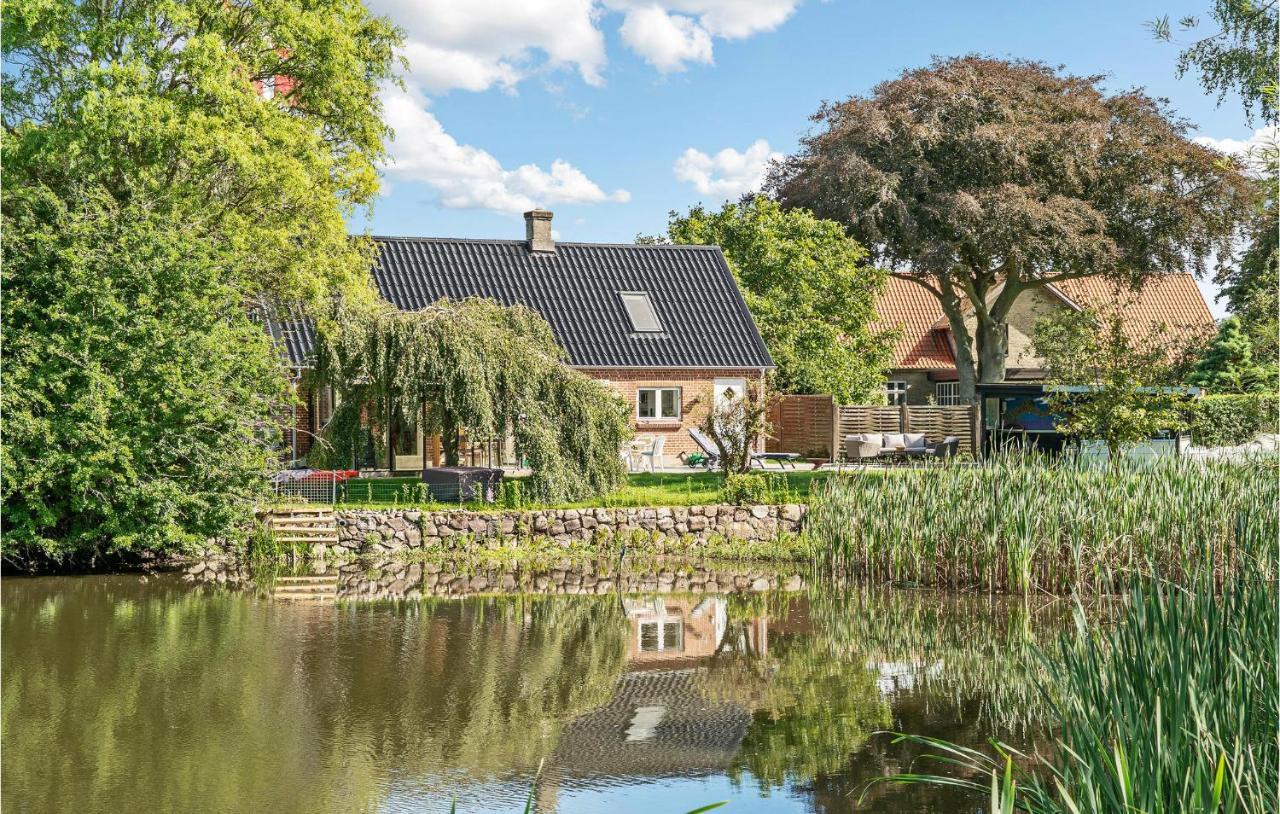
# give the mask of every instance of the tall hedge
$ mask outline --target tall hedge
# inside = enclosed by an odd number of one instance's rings
[[[1250,442],[1262,434],[1280,432],[1280,420],[1277,415],[1280,410],[1280,397],[1275,393],[1216,395],[1205,396],[1193,402],[1189,412],[1188,419],[1193,443],[1200,447],[1232,446]]]

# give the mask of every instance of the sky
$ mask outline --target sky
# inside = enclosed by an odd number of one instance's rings
[[[353,229],[381,235],[523,238],[522,212],[534,206],[552,210],[557,240],[630,243],[637,234],[663,233],[669,212],[700,203],[715,206],[759,186],[768,159],[794,151],[821,102],[868,94],[876,84],[938,57],[971,53],[1045,61],[1077,74],[1102,74],[1111,91],[1140,87],[1169,101],[1176,112],[1196,125],[1196,136],[1223,149],[1238,150],[1256,134],[1234,96],[1218,104],[1191,75],[1176,78],[1179,33],[1172,44],[1155,41],[1147,23],[1159,16],[1204,15],[1210,0],[1023,2],[875,2],[860,0],[368,0],[405,31],[403,89],[389,88],[383,95],[387,120],[395,132],[378,202],[354,218]]]

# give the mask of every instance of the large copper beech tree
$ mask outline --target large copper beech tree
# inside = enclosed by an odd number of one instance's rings
[[[1231,159],[1188,139],[1189,124],[1173,115],[1162,102],[1135,90],[1107,96],[1099,76],[1076,77],[1040,63],[969,56],[940,60],[876,87],[871,95],[824,105],[813,117],[818,127],[802,141],[800,152],[773,167],[768,188],[784,205],[803,207],[840,223],[896,275],[923,286],[940,301],[953,335],[962,396],[971,401],[976,381],[1003,381],[1006,372],[1008,314],[1020,293],[1062,280],[1098,275],[1135,288],[1151,276],[1176,271],[1202,273],[1212,258],[1227,260],[1249,197],[1248,185]],[[972,331],[964,318],[971,307],[974,314]]]

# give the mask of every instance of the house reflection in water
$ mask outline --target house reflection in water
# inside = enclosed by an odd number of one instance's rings
[[[704,776],[723,772],[734,759],[752,718],[751,711],[733,702],[708,698],[697,675],[718,652],[745,652],[762,656],[767,648],[768,619],[762,618],[729,622],[725,597],[704,596],[685,598],[630,598],[621,600],[630,626],[626,667],[609,702],[567,724],[549,765],[555,774],[605,782],[632,779],[638,782],[665,777]],[[539,787],[540,810],[552,810],[558,783],[550,777]]]

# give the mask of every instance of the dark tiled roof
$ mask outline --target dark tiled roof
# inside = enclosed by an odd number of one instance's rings
[[[260,304],[251,309],[252,317],[263,324],[265,329],[279,348],[285,363],[292,367],[308,367],[311,354],[315,341],[314,323],[304,315],[301,307],[294,305],[281,307]]]
[[[551,761],[558,770],[578,777],[652,777],[695,776],[721,772],[733,761],[753,718],[750,712],[733,703],[711,699],[701,688],[696,670],[625,673],[618,679],[613,697],[606,704],[571,721],[563,732]],[[656,713],[651,731],[637,738],[631,730],[641,707]]]
[[[572,365],[580,367],[699,367],[760,368],[773,364],[719,247],[557,243],[555,253],[530,253],[525,241],[428,238],[375,237],[379,255],[372,274],[383,297],[398,308],[414,311],[443,298],[487,297],[505,305],[522,304],[537,311],[547,320]],[[647,291],[664,331],[652,334],[634,333],[619,293]],[[296,365],[306,358],[312,339],[309,327],[292,335],[299,340],[298,355],[290,344],[290,357]]]

